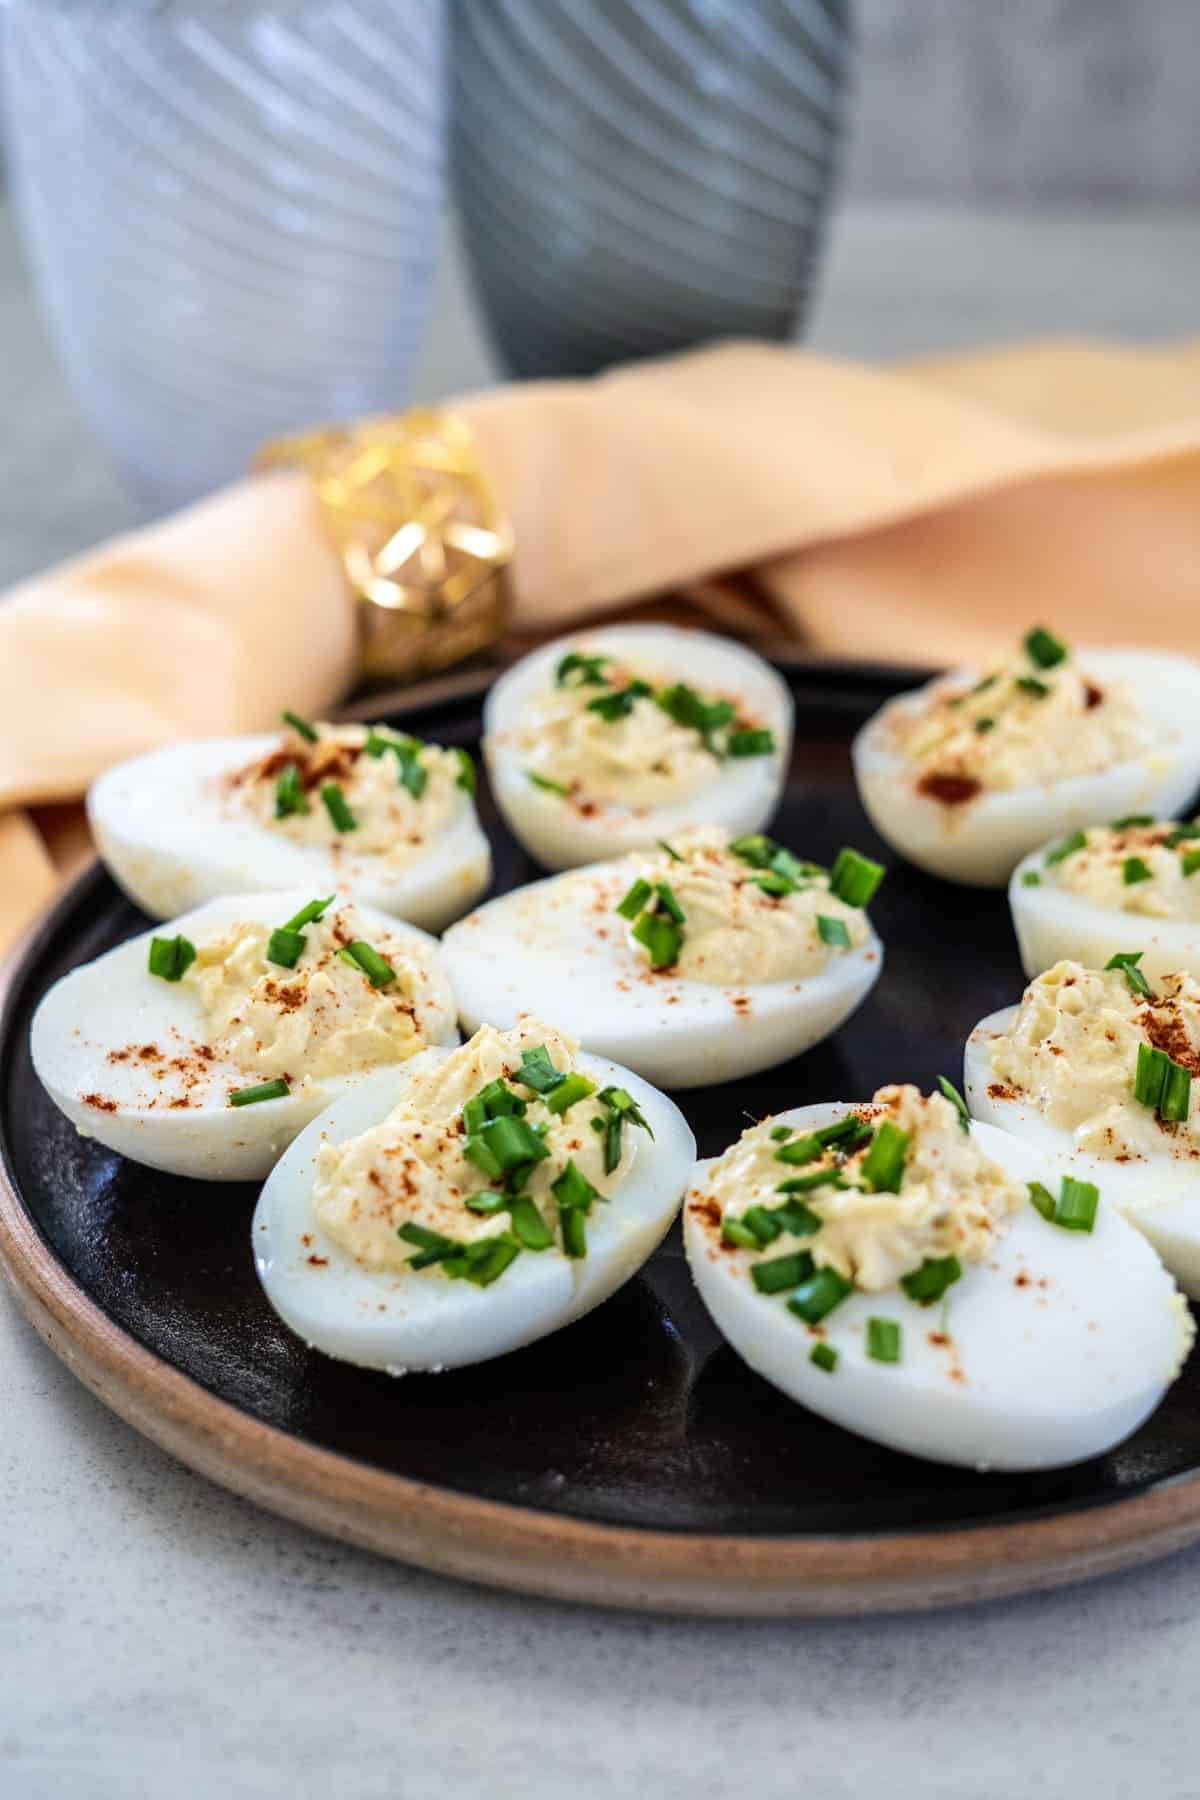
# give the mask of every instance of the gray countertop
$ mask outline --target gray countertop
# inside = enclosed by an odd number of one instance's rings
[[[325,1542],[240,1502],[173,1463],[93,1402],[0,1295],[0,1792],[14,1800],[242,1797],[545,1797],[803,1795],[806,1800],[855,1800],[878,1789],[935,1800],[991,1800],[1002,1795],[1193,1800],[1200,1794],[1200,1552],[1060,1594],[924,1617],[792,1624],[712,1623],[605,1614],[473,1590]],[[813,334],[823,348],[876,356],[1065,330],[1149,337],[1196,331],[1200,237],[1189,217],[893,210],[854,209],[841,219]],[[127,513],[98,453],[84,441],[32,310],[8,222],[0,217],[0,582],[16,578],[120,526]],[[450,246],[419,394],[432,397],[487,380],[489,365]]]

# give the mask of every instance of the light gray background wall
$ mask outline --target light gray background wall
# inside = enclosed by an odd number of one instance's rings
[[[873,197],[1010,198],[1052,203],[1068,200],[1200,201],[1200,0],[856,0],[862,52],[849,192]]]

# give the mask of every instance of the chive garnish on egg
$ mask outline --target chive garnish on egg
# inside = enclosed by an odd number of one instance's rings
[[[356,940],[342,947],[339,953],[344,960],[356,966],[365,976],[373,988],[382,989],[396,979],[396,972],[392,965],[367,942]]]
[[[180,933],[171,938],[156,936],[151,938],[148,959],[149,974],[171,982],[179,982],[196,958],[197,952],[192,942]]]
[[[356,829],[358,822],[345,797],[344,793],[337,783],[332,782],[321,785],[320,796],[332,823],[339,833],[345,833]]]
[[[286,709],[281,714],[282,720],[305,741],[314,744],[319,741],[319,734],[312,724],[294,712]]]
[[[230,1091],[228,1095],[228,1104],[233,1107],[239,1107],[287,1097],[290,1093],[290,1086],[286,1078],[276,1078],[269,1081]]]
[[[1068,654],[1066,646],[1044,627],[1034,627],[1024,638],[1024,649],[1033,663],[1043,669],[1048,669],[1056,666],[1065,660]]]
[[[1121,971],[1124,975],[1130,991],[1135,997],[1153,1000],[1155,996],[1144,974],[1139,967],[1143,951],[1123,953],[1115,953],[1104,966],[1105,971]]]
[[[839,852],[832,869],[830,880],[830,891],[846,904],[860,908],[866,907],[877,891],[885,873],[883,866],[850,848],[843,848]]]
[[[901,1328],[898,1322],[887,1318],[871,1317],[866,1321],[865,1334],[866,1354],[873,1360],[888,1364],[899,1363],[901,1354]]]

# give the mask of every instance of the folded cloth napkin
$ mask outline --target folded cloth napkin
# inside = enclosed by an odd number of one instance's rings
[[[719,608],[732,576],[811,650],[933,663],[971,657],[1040,619],[1068,636],[1200,647],[1200,343],[1159,350],[1060,342],[876,368],[782,347],[733,343],[584,380],[517,384],[451,403],[469,425],[517,545],[512,575],[518,624],[545,630],[636,600],[681,590]],[[250,478],[168,520],[124,537],[12,590],[0,608],[0,947],[39,910],[87,845],[75,819],[50,804],[77,800],[90,779],[112,761],[176,737],[264,727],[286,706],[318,715],[347,692],[355,672],[354,610],[304,476],[287,471]]]

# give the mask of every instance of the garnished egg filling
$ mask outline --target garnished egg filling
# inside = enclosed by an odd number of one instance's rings
[[[43,999],[32,1025],[32,1048],[36,1071],[56,1103],[81,1130],[127,1156],[171,1172],[213,1179],[249,1179],[265,1174],[289,1141],[334,1095],[380,1066],[405,1062],[431,1045],[457,1042],[454,999],[434,941],[416,929],[333,896],[304,900],[284,894],[225,897],[174,921],[165,933],[145,933],[64,977]]]
[[[487,1020],[510,1026],[529,1008],[553,1014],[595,1048],[670,1088],[731,1079],[796,1055],[833,1031],[868,992],[881,968],[882,950],[865,911],[883,875],[880,865],[846,848],[831,870],[806,860],[759,833],[735,838],[717,827],[684,830],[651,851],[565,873],[493,900],[448,931],[443,945],[467,1028]]]
[[[1074,832],[1034,852],[1015,868],[1008,894],[1025,973],[1033,977],[1066,957],[1100,968],[1118,951],[1140,951],[1142,972],[1152,978],[1183,970],[1200,971],[1200,824],[1135,815]]]
[[[1200,776],[1200,665],[1187,658],[1135,650],[1086,650],[1079,657],[1044,628],[1030,630],[1015,655],[985,670],[960,670],[886,704],[859,734],[852,751],[861,797],[879,833],[915,863],[947,878],[985,886],[1002,885],[1018,860],[1041,842],[1117,815],[1173,810],[1190,798]]]
[[[1146,978],[1139,952],[1115,953],[1108,968],[1091,970],[1074,961],[1060,961],[1029,984],[1019,1004],[984,1019],[969,1037],[966,1055],[966,1090],[972,1113],[1026,1139],[1103,1183],[1107,1194],[1149,1238],[1189,1292],[1200,1292],[1200,1082],[1200,982],[1190,972]]]
[[[999,1131],[971,1123],[960,1095],[945,1081],[943,1094],[923,1096],[912,1086],[883,1087],[866,1105],[807,1107],[755,1124],[722,1157],[697,1166],[684,1209],[685,1246],[697,1285],[718,1326],[751,1366],[802,1404],[862,1435],[912,1453],[976,1467],[1033,1468],[1066,1464],[1102,1452],[1137,1428],[1178,1373],[1194,1336],[1190,1313],[1152,1251],[1101,1198],[1096,1186],[1066,1173],[1050,1192],[1036,1154]]]
[[[259,1201],[254,1238],[260,1274],[272,1305],[306,1340],[330,1354],[393,1372],[459,1366],[513,1349],[589,1310],[631,1274],[655,1247],[675,1215],[695,1145],[677,1109],[635,1076],[580,1051],[576,1042],[551,1026],[528,1018],[508,1032],[485,1026],[456,1051],[430,1051],[396,1076],[384,1076],[322,1117],[280,1164]]]
[[[663,832],[706,820],[747,832],[763,825],[776,804],[791,739],[791,700],[782,682],[762,659],[730,641],[665,626],[624,626],[560,641],[521,661],[496,684],[485,711],[485,749],[497,798],[514,831],[544,864],[560,868],[651,842]]]
[[[383,725],[313,723],[286,713],[283,734],[201,741],[171,746],[117,766],[92,785],[88,812],[100,852],[118,881],[146,911],[161,917],[221,893],[276,888],[303,882],[344,893],[434,929],[460,914],[482,891],[490,877],[490,854],[474,808],[474,768],[467,753],[430,744]]]

